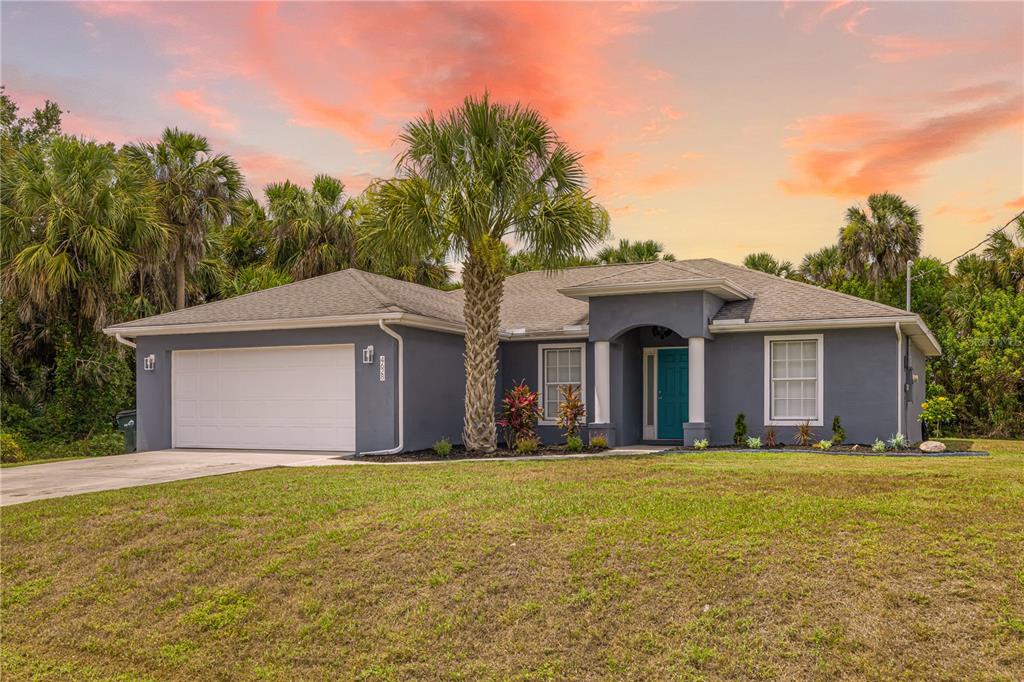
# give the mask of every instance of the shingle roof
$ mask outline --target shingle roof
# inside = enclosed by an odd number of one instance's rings
[[[230,322],[239,322],[377,314],[391,312],[404,312],[456,323],[462,323],[461,305],[441,291],[354,269],[341,271],[269,289],[113,326],[113,330],[129,330],[142,327]]]
[[[725,303],[715,318],[715,322],[727,319],[743,319],[748,322],[771,322],[904,316],[909,314],[904,310],[804,283],[786,279],[773,275],[712,259],[685,260],[687,269],[705,277],[728,279],[752,294],[752,299]]]
[[[589,311],[588,303],[559,294],[559,289],[584,283],[619,272],[635,269],[638,264],[575,267],[553,272],[531,271],[511,276],[506,279],[500,315],[501,329],[524,329],[528,331],[561,331],[564,327],[587,324]],[[462,304],[464,293],[461,289],[452,291],[447,295]]]
[[[558,289],[598,283],[602,285],[715,279],[726,280],[751,295],[751,299],[725,303],[714,320],[741,319],[747,322],[774,322],[906,316],[903,310],[711,259],[695,259],[686,261],[575,267],[555,272],[531,271],[506,278],[500,316],[502,330],[523,330],[528,333],[555,332],[588,323],[589,303],[561,294]],[[462,324],[463,291],[446,292],[369,273],[351,269],[262,291],[113,326],[111,331],[126,331],[148,327],[231,322],[250,322],[389,313],[408,313],[456,324]]]

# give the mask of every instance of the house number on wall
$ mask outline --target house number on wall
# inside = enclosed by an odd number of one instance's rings
[[[386,378],[385,365],[385,356],[380,354],[379,359],[379,381],[384,382]]]

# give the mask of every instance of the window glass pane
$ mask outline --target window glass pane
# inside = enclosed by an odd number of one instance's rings
[[[770,353],[771,369],[770,396],[771,418],[797,420],[817,418],[817,383],[819,371],[816,340],[801,340],[799,341],[771,341]]]
[[[773,414],[774,418],[783,418],[788,416],[788,412],[786,408],[788,402],[782,399],[774,399]]]
[[[544,419],[549,420],[557,419],[558,407],[562,399],[562,387],[566,385],[574,385],[581,389],[582,379],[582,356],[579,348],[553,348],[543,350],[543,361],[544,369],[541,388],[542,392]]]

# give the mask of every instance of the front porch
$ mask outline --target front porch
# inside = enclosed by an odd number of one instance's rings
[[[590,435],[604,435],[612,446],[643,444],[655,446],[692,445],[695,440],[709,437],[710,431],[705,418],[706,390],[705,379],[707,362],[706,341],[703,336],[684,336],[667,327],[656,325],[641,325],[622,331],[608,340],[594,340],[594,402],[593,421],[589,426]]]

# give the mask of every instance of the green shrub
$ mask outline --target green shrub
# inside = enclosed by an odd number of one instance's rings
[[[53,395],[44,413],[48,434],[56,434],[61,441],[86,437],[101,427],[107,427],[117,412],[131,407],[134,400],[134,380],[132,371],[123,354],[112,341],[101,336],[84,336],[75,342],[69,334],[64,337],[58,349],[53,375]]]
[[[579,452],[583,450],[583,440],[578,436],[574,435],[568,437],[566,443],[566,450],[570,452]]]
[[[886,445],[884,441],[880,439],[875,439],[875,440],[871,447],[871,451],[874,453],[884,453],[886,450]]]
[[[955,418],[955,411],[953,403],[950,399],[944,396],[938,396],[926,401],[921,405],[922,411],[918,418],[922,422],[928,425],[930,436],[937,437],[941,435],[941,429],[943,424],[948,424],[953,422]]]
[[[894,451],[898,451],[906,448],[907,444],[906,437],[901,433],[897,433],[888,440],[889,447]]]
[[[735,428],[733,440],[736,445],[743,445],[748,437],[748,431],[745,419],[745,413],[739,413],[736,418],[735,423]]]
[[[705,438],[703,439],[699,439],[693,442],[693,447],[697,450],[706,450],[709,445],[709,440]]]
[[[452,451],[452,444],[447,438],[443,438],[434,443],[433,450],[439,457],[448,457]]]
[[[13,463],[23,461],[25,457],[21,444],[18,441],[12,434],[5,432],[0,432],[0,462],[7,463]]]
[[[590,438],[590,443],[591,447],[599,449],[606,449],[608,446],[608,442],[606,437],[602,435],[597,435]]]
[[[515,449],[515,453],[523,455],[536,453],[539,449],[540,443],[538,438],[532,436],[528,437],[521,437],[516,440]]]
[[[820,440],[812,446],[815,448],[821,450],[829,450],[833,446],[834,442],[833,440]]]
[[[24,446],[26,458],[31,460],[36,459],[83,457],[90,457],[120,454],[124,452],[125,443],[123,435],[119,432],[105,432],[91,437],[77,440],[67,443],[56,441],[34,441],[26,442]]]
[[[747,448],[752,449],[758,449],[762,448],[762,442],[760,437],[749,437],[745,440],[745,444]]]
[[[843,443],[846,437],[845,431],[840,422],[840,418],[837,414],[832,421],[832,426],[833,436],[831,440],[833,444],[838,445]]]

